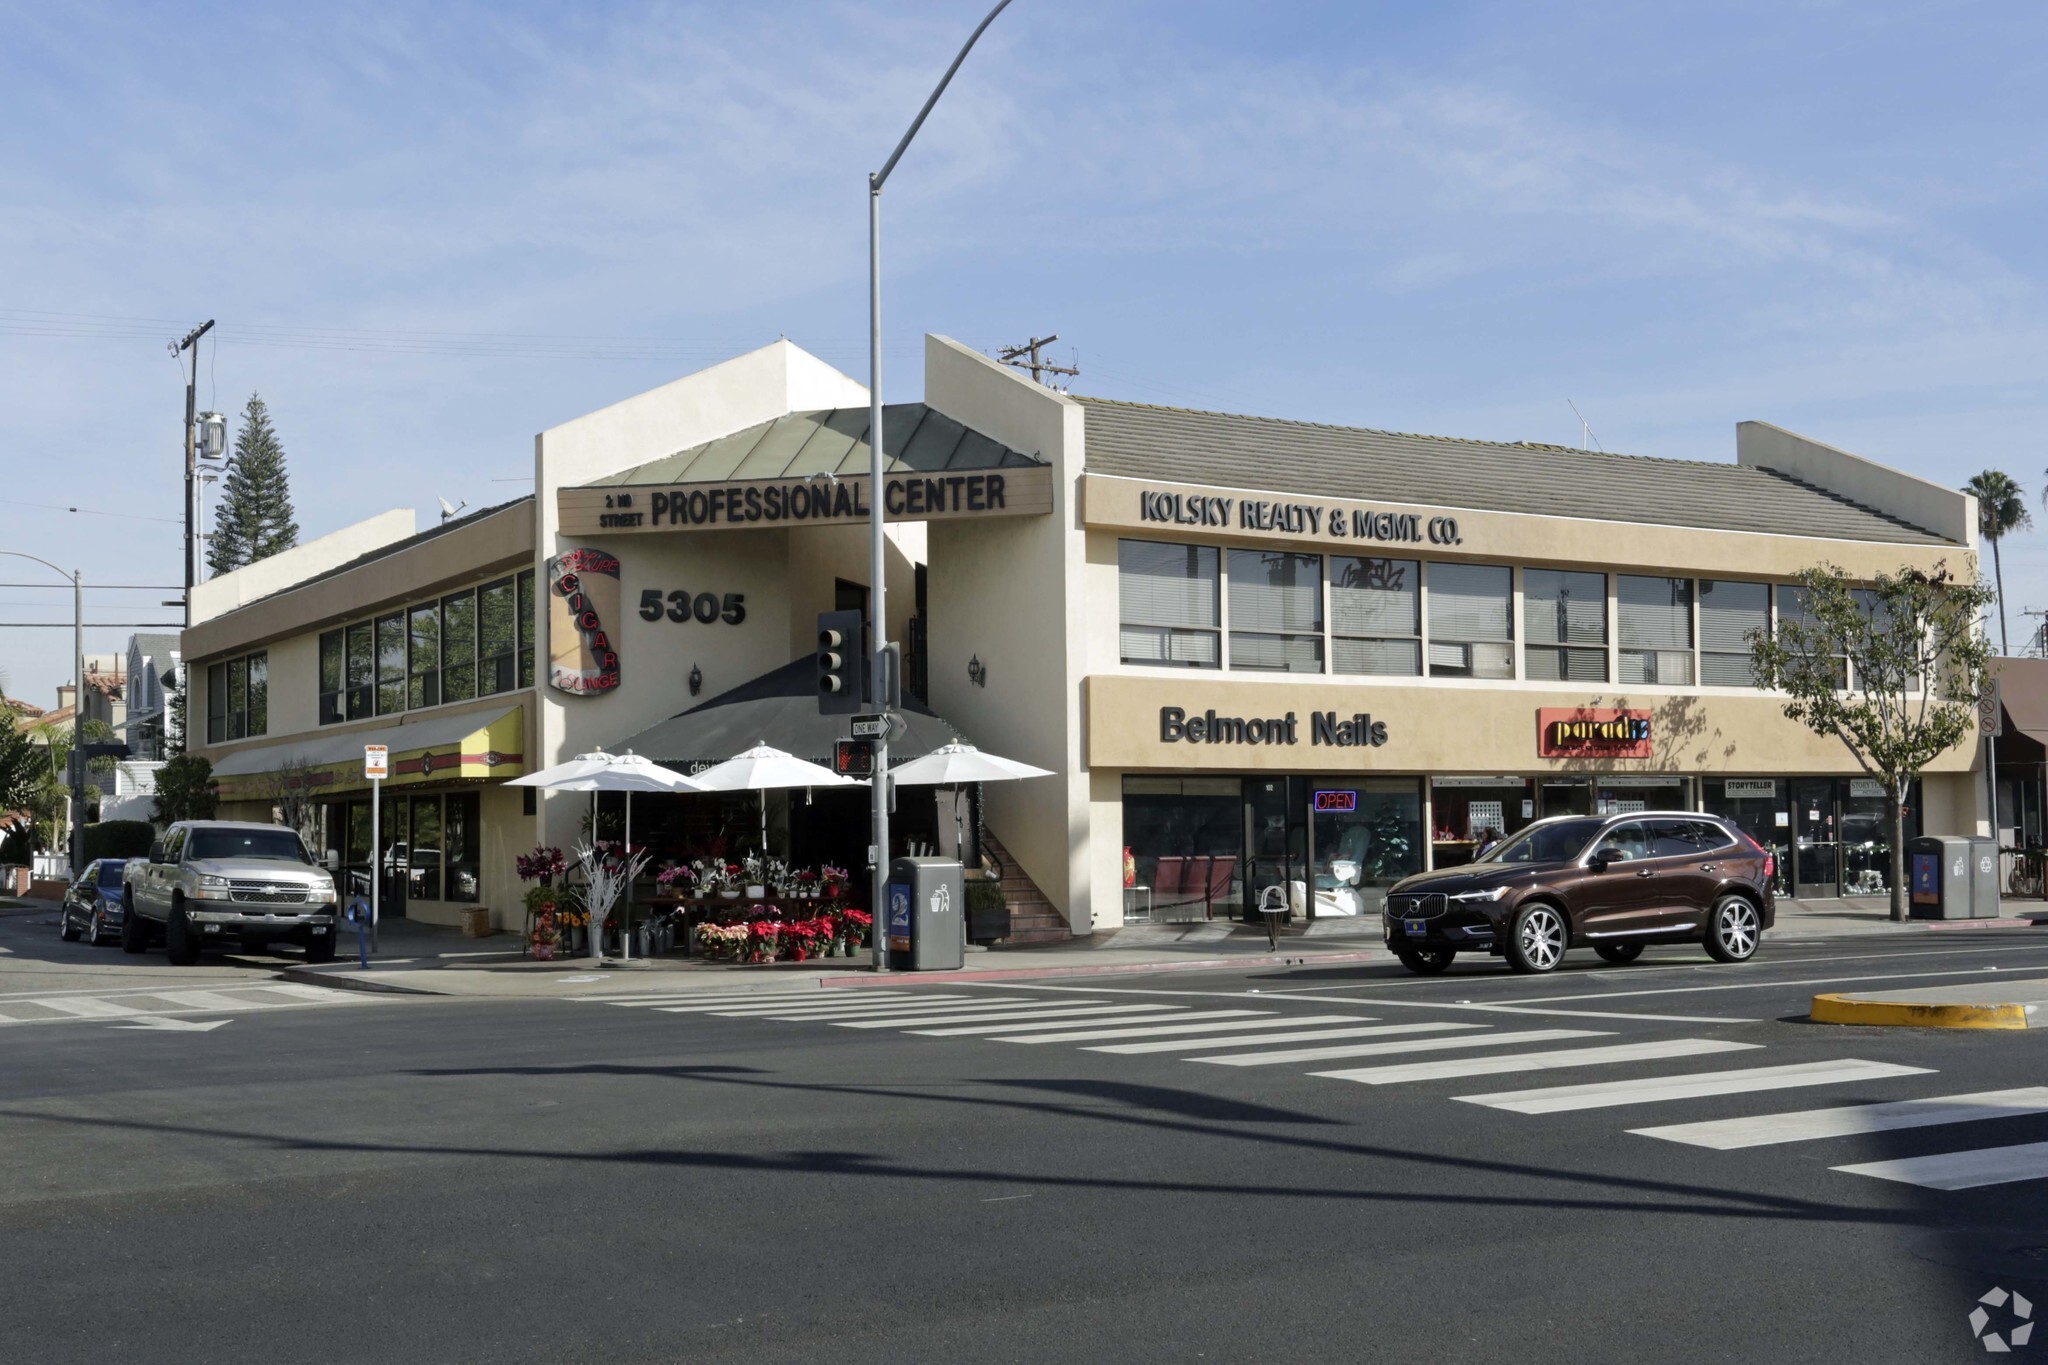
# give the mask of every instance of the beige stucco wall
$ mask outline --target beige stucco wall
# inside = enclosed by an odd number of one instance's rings
[[[1079,934],[1121,918],[1120,892],[1102,900],[1103,885],[1090,868],[1088,854],[1089,782],[1080,748],[1078,687],[1087,613],[1072,609],[1065,585],[1079,583],[1082,547],[1073,492],[1080,473],[1083,413],[1077,404],[946,338],[926,337],[926,403],[981,433],[1054,464],[1051,515],[930,524],[931,705],[989,751],[1048,768],[1056,777],[985,786],[985,822]],[[988,668],[986,687],[974,687],[966,676],[969,657],[978,657]]]
[[[1975,497],[1896,470],[1766,422],[1745,420],[1737,425],[1737,459],[1740,464],[1776,470],[1927,529],[1974,549],[1979,528]]]
[[[415,510],[404,508],[390,510],[194,586],[191,619],[197,625],[374,551],[412,536],[416,532]]]

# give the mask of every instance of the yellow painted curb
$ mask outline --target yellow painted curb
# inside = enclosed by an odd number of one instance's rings
[[[1861,1000],[1838,994],[1815,995],[1810,1016],[1812,1022],[1851,1025],[1925,1027],[2008,1030],[2029,1028],[2028,1007],[2018,1003],[1974,1004],[1920,1003]]]

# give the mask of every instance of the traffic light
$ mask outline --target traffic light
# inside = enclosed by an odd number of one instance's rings
[[[836,610],[819,613],[816,670],[820,715],[857,714],[864,709],[863,690],[863,614],[858,610]]]

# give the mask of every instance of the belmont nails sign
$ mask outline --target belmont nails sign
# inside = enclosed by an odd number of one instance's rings
[[[1598,708],[1538,708],[1538,752],[1541,757],[1650,758],[1655,754],[1651,715],[1648,711]]]
[[[1276,717],[1219,716],[1213,709],[1191,714],[1183,707],[1161,707],[1159,714],[1159,736],[1162,743],[1296,746],[1301,743],[1301,727],[1295,711]],[[1310,746],[1379,747],[1388,741],[1387,725],[1364,712],[1341,718],[1335,710],[1310,712],[1308,732]]]

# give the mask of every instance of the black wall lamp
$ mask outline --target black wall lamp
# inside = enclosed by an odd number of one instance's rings
[[[688,678],[688,686],[690,694],[694,697],[700,693],[703,683],[703,675],[699,666],[694,664]]]
[[[976,656],[972,656],[968,665],[967,671],[970,682],[977,687],[986,687],[987,667]]]

